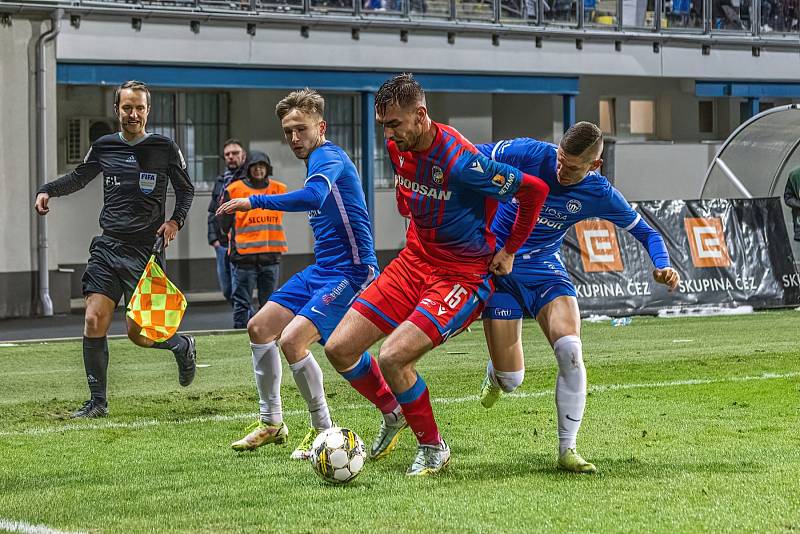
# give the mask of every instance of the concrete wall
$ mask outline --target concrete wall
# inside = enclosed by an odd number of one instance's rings
[[[0,138],[0,212],[4,231],[0,233],[0,292],[0,316],[26,314],[30,312],[35,290],[31,273],[36,270],[36,232],[38,220],[32,209],[36,187],[36,152],[35,45],[38,35],[49,29],[49,21],[14,18],[11,25],[0,26],[0,120],[4,130]],[[50,147],[56,147],[55,92],[50,92],[46,101],[48,123],[47,140]],[[55,86],[55,49],[50,43],[46,53],[47,83],[50,88]],[[56,169],[56,151],[49,150],[46,164],[50,170]]]
[[[719,147],[716,143],[695,143],[691,144],[679,143],[617,143],[616,148],[615,185],[628,200],[681,199],[695,199],[700,197],[705,172]]]

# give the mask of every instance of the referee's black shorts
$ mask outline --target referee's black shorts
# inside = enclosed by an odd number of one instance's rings
[[[103,294],[117,303],[124,294],[126,306],[129,301],[152,253],[152,245],[130,244],[105,235],[93,237],[89,250],[90,256],[85,272],[82,277],[82,289],[84,296],[94,293]],[[158,262],[163,268],[163,253],[156,256]]]

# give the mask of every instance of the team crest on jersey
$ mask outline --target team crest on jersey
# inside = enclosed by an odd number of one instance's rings
[[[432,166],[432,178],[434,182],[438,184],[442,184],[443,182],[443,171],[440,167],[436,166]]]
[[[580,201],[573,199],[571,200],[570,200],[566,203],[566,207],[569,212],[574,214],[579,212],[582,208],[582,205]]]
[[[492,183],[498,187],[502,187],[505,183],[505,177],[499,174],[496,174],[492,179]]]
[[[139,184],[140,190],[144,193],[149,195],[154,190],[156,185],[157,175],[153,173],[140,173],[139,178]]]

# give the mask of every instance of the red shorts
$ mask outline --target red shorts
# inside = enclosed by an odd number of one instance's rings
[[[357,298],[352,307],[388,335],[403,321],[410,321],[426,333],[436,347],[451,337],[459,333],[479,317],[493,290],[491,275],[463,274],[448,272],[420,260],[404,249],[387,267],[373,283]]]

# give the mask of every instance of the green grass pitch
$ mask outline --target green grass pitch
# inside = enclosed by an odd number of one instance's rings
[[[557,472],[553,389],[556,367],[552,353],[534,322],[525,322],[526,379],[516,394],[502,397],[492,410],[484,410],[476,400],[487,356],[480,324],[425,356],[418,367],[430,388],[440,429],[452,447],[451,465],[439,476],[412,480],[403,475],[416,450],[412,434],[405,432],[394,455],[380,463],[368,463],[355,482],[343,487],[325,486],[307,464],[287,458],[308,427],[304,406],[285,364],[282,390],[290,439],[288,446],[270,446],[242,455],[229,449],[258,409],[246,334],[198,337],[198,377],[190,388],[179,388],[175,363],[169,352],[139,349],[126,340],[110,341],[110,418],[75,422],[63,418],[86,398],[80,343],[68,342],[0,347],[0,519],[72,531],[107,532],[694,532],[797,532],[800,528],[800,313],[786,311],[727,317],[666,319],[636,318],[630,326],[613,328],[607,323],[584,324],[583,339],[590,391],[578,450],[601,471],[593,477]],[[323,368],[334,422],[353,429],[369,444],[379,426],[380,416],[329,367],[319,346],[314,351]]]

